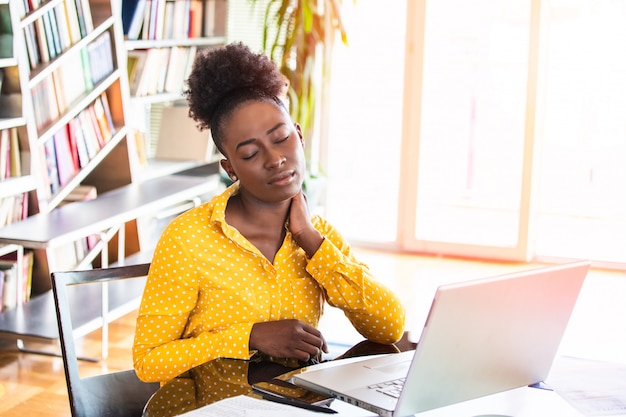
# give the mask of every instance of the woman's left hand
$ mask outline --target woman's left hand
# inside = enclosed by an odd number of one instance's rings
[[[313,226],[311,222],[306,197],[301,189],[292,199],[290,207],[288,228],[298,245],[305,250],[308,257],[311,258],[323,242],[323,237]]]

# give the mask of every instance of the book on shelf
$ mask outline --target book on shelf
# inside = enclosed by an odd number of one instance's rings
[[[94,106],[90,105],[82,112],[86,112],[89,118],[92,129],[96,137],[99,149],[103,148],[107,141],[102,131],[101,130],[100,125],[94,110]]]
[[[216,8],[216,0],[206,0],[204,3],[204,8],[203,31],[203,36],[215,36],[215,30]]]
[[[90,61],[89,52],[89,48],[82,48],[80,51],[81,65],[83,80],[84,87],[86,92],[93,89],[94,85],[92,73],[93,68]]]
[[[146,141],[146,137],[145,133],[137,129],[132,129],[130,134],[134,137],[134,141],[136,149],[138,160],[140,166],[144,167],[148,164],[148,159],[146,149],[147,148]]]
[[[21,274],[17,268],[17,256],[14,252],[0,257],[0,276],[4,282],[0,284],[0,291],[2,303],[1,310],[3,311],[12,308],[29,300],[32,286],[33,254],[31,251],[24,251],[23,256]]]
[[[163,10],[162,27],[160,31],[160,39],[175,39],[174,35],[175,15],[175,2],[167,1],[162,9]],[[182,16],[178,16],[179,20],[176,24],[180,25],[180,20],[184,19],[184,16],[180,15]],[[180,1],[177,3],[184,6],[186,2]]]
[[[102,104],[102,108],[103,108],[108,125],[109,129],[112,133],[113,134],[116,132],[115,121],[114,121],[106,92],[102,92],[100,96],[100,100]]]
[[[22,156],[20,147],[19,142],[19,133],[17,128],[9,128],[10,146],[10,177],[18,177],[22,175]]]
[[[59,183],[61,187],[65,186],[77,173],[79,168],[76,163],[77,161],[72,151],[68,133],[67,125],[65,125],[55,133],[51,139],[54,143],[57,169],[59,179]]]
[[[154,40],[195,38],[215,35],[216,4],[213,0],[123,0],[122,18],[124,33],[128,40]]]
[[[9,130],[5,129],[0,131],[0,181],[10,177],[10,164],[11,160],[10,155],[10,137]]]
[[[53,10],[53,14],[57,28],[58,37],[62,52],[70,47],[73,43],[70,31],[70,27],[69,23],[67,19],[67,9],[65,1],[61,1]]]
[[[28,193],[21,193],[6,197],[3,197],[0,201],[0,227],[2,227],[25,219],[28,215]]]
[[[45,164],[47,176],[47,180],[49,183],[50,192],[53,194],[59,190],[60,186],[57,164],[56,150],[53,139],[48,139],[44,144]]]
[[[39,57],[39,62],[44,64],[50,62],[50,55],[48,46],[48,42],[46,36],[46,31],[43,18],[35,19],[34,26],[34,30],[36,37],[36,45]]]
[[[68,122],[68,131],[72,147],[76,149],[79,167],[82,168],[86,166],[89,162],[91,160],[85,139],[78,119],[74,118]]]
[[[55,133],[43,145],[45,153],[44,162],[45,172],[47,172],[47,181],[51,194],[55,193],[75,176],[79,170],[87,165],[110,139],[109,122],[104,119],[108,115],[100,95],[94,102],[78,113],[78,115]],[[98,117],[103,118],[98,121]]]
[[[141,77],[146,67],[146,63],[148,55],[149,50],[145,49],[139,49],[137,50],[131,50],[127,52],[128,68],[129,83],[130,89],[130,94],[134,96],[139,94],[137,94],[141,80]]]
[[[75,0],[76,12],[80,29],[81,37],[85,37],[94,30],[93,20],[91,13],[89,0]]]
[[[146,11],[146,16],[148,16],[148,21],[144,21],[144,31],[147,32],[147,36],[144,34],[142,38],[150,40],[156,40],[156,27],[157,27],[156,23],[158,16],[158,5],[160,0],[151,0],[147,3],[151,6],[150,7],[149,11]]]
[[[38,130],[42,130],[46,126],[56,119],[60,114],[60,110],[58,106],[57,95],[55,88],[55,81],[50,77],[46,77],[31,89],[34,111],[36,125]]]
[[[54,7],[44,13],[31,24],[25,27],[25,40],[31,69],[42,63],[47,63],[75,44],[93,30],[93,22],[88,0],[62,0]]]
[[[168,48],[155,48],[128,51],[128,66],[130,91],[132,96],[146,96],[163,93],[179,93],[183,91],[185,78],[189,75],[197,50],[196,46],[185,47],[179,46]]]
[[[78,144],[74,135],[73,137],[70,127],[70,122],[61,128],[64,132],[62,135],[66,135],[68,143],[69,149],[70,154],[72,159],[72,164],[74,168],[75,172],[80,171],[81,167],[79,156]]]
[[[22,166],[20,147],[17,127],[0,130],[0,181],[9,178],[18,177],[22,175]]]
[[[108,108],[108,103],[103,100],[101,94],[94,102],[92,106],[99,129],[103,137],[105,144],[112,138],[113,132],[113,128],[112,121],[108,118],[110,118],[110,111],[105,110],[105,104]],[[107,96],[103,93],[105,97]]]
[[[82,37],[78,18],[78,14],[76,6],[75,0],[64,0],[65,12],[65,16],[66,26],[68,30],[70,39],[72,45],[80,41]]]
[[[73,103],[86,93],[88,87],[85,83],[86,76],[84,67],[83,54],[79,53],[66,57],[64,64],[53,73],[53,77],[58,77],[57,85],[61,86],[60,91],[57,92],[63,98],[63,102],[68,106],[72,106]]]
[[[50,58],[52,59],[56,57],[62,53],[62,49],[60,41],[60,37],[58,31],[58,27],[56,21],[56,16],[53,10],[44,13],[42,17],[44,23],[44,27],[46,35],[46,40],[48,47]]]
[[[102,146],[97,134],[91,118],[87,109],[83,109],[77,116],[79,124],[86,146],[89,157],[89,160],[93,159],[98,153]]]
[[[160,93],[165,92],[165,87],[172,48],[162,48],[160,56],[159,70],[156,82],[154,86],[155,87],[151,94]]]
[[[31,24],[25,27],[25,35],[24,37],[26,45],[27,55],[29,60],[30,68],[33,69],[40,63],[41,59],[38,48],[38,42],[35,25]]]
[[[190,3],[190,12],[188,33],[190,38],[198,38],[203,36],[203,28],[204,8],[204,4],[202,0],[192,0]]]
[[[167,78],[165,86],[165,91],[171,93],[181,92],[183,89],[185,80],[190,73],[197,50],[197,46],[193,46],[189,47],[173,47],[177,52],[176,57],[171,57],[167,67]]]
[[[127,37],[127,39],[134,40],[138,39],[143,21],[144,12],[146,4],[146,0],[122,0],[122,18],[123,32]]]
[[[133,79],[130,85],[137,86],[133,94],[137,96],[146,96],[151,89],[152,83],[156,82],[156,79],[158,72],[153,70],[156,66],[160,52],[160,48],[154,48],[152,49],[144,50],[146,55],[141,72],[136,71],[135,75],[138,79],[136,83]]]
[[[166,7],[168,2],[164,0],[158,1],[153,1],[153,7],[156,7],[156,16],[155,20],[150,23],[154,23],[154,28],[153,37],[150,39],[157,40],[161,40],[164,38],[163,33],[165,25],[165,17]]]
[[[87,46],[86,55],[86,61],[84,71],[89,77],[88,83],[92,85],[96,84],[112,73],[115,69],[114,66],[112,48],[111,37],[110,32],[106,31]]]

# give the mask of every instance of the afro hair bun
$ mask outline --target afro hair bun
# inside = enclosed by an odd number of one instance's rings
[[[184,93],[187,99],[190,109],[190,115],[197,123],[201,129],[210,128],[211,121],[218,105],[224,97],[235,91],[245,89],[252,89],[268,96],[282,97],[286,94],[287,81],[274,62],[269,59],[265,54],[252,52],[248,46],[240,42],[235,42],[219,48],[209,49],[199,52],[195,59],[190,76],[187,81],[187,88]]]

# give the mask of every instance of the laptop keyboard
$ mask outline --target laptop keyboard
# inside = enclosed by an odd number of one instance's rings
[[[401,392],[404,384],[405,378],[404,377],[396,379],[381,383],[373,384],[368,386],[369,389],[373,389],[384,394],[395,398],[399,398]]]

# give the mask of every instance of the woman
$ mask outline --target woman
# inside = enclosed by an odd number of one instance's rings
[[[220,165],[235,183],[210,201],[179,216],[165,229],[156,247],[138,317],[133,351],[134,365],[138,375],[144,381],[166,381],[195,366],[220,357],[247,359],[255,356],[296,366],[327,351],[326,341],[317,326],[326,302],[343,310],[356,329],[367,339],[379,343],[390,344],[400,339],[404,330],[405,310],[395,295],[372,277],[367,267],[354,258],[347,243],[331,225],[318,216],[310,217],[302,185],[305,173],[304,145],[300,126],[292,121],[282,100],[287,82],[273,62],[264,55],[254,53],[240,42],[198,55],[185,92],[190,108],[190,115],[202,129],[210,128],[215,144],[224,157]]]

